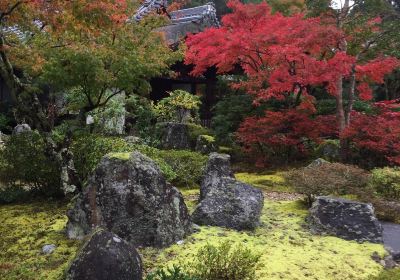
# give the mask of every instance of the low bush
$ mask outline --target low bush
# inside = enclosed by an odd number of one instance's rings
[[[29,191],[39,195],[56,197],[62,195],[60,176],[60,167],[52,161],[45,152],[45,144],[41,135],[35,131],[12,135],[6,142],[4,147],[0,154],[0,181],[6,186],[4,196],[8,196],[8,200],[15,198],[22,193],[22,187],[29,189]]]
[[[255,272],[261,255],[255,253],[251,250],[240,245],[234,246],[231,242],[226,241],[217,246],[208,244],[199,250],[193,262],[190,266],[192,269],[192,275],[201,280],[251,280],[255,279]]]
[[[329,139],[324,141],[318,145],[314,152],[315,157],[320,158],[322,158],[329,161],[338,161],[340,158],[340,141],[335,139]]]
[[[124,139],[116,137],[107,137],[92,134],[88,135],[83,135],[77,138],[72,145],[72,149],[74,156],[74,163],[81,181],[85,182],[90,175],[94,170],[104,155],[113,152],[131,152],[136,150],[146,155],[154,160],[159,166],[168,181],[172,181],[176,178],[176,174],[172,169],[170,165],[166,163],[160,155],[161,151],[155,148],[144,145],[137,145],[128,143]]]
[[[154,110],[157,116],[157,119],[161,122],[174,122],[187,123],[194,122],[198,121],[199,117],[199,107],[201,102],[199,97],[183,90],[175,90],[170,92],[170,96],[162,99],[158,104],[154,106]]]
[[[27,200],[29,197],[29,191],[25,190],[23,187],[19,186],[11,185],[13,186],[8,186],[1,188],[0,189],[0,204],[7,204],[17,202],[21,202]]]
[[[388,200],[394,200],[400,202],[400,168],[392,168],[386,167],[372,170],[371,175],[370,185],[377,194],[378,195]]]
[[[184,272],[180,266],[173,266],[172,268],[160,269],[155,272],[148,275],[147,274],[146,280],[198,280],[198,279],[188,275]]]
[[[199,184],[203,173],[203,168],[205,167],[208,157],[199,153],[185,150],[158,150],[158,156],[168,164],[176,175],[176,177],[171,181],[176,185],[180,187],[191,187],[196,184]]]
[[[200,182],[203,169],[207,161],[207,157],[199,153],[183,150],[161,150],[148,146],[128,143],[124,139],[116,137],[106,137],[92,134],[78,137],[74,142],[72,146],[74,157],[75,166],[83,183],[94,170],[104,155],[111,153],[132,152],[136,150],[153,159],[158,165],[168,181],[178,186],[192,186]]]
[[[195,147],[196,145],[197,140],[200,135],[212,136],[212,132],[207,128],[203,127],[199,125],[193,124],[187,124],[189,136],[189,142],[190,140],[191,147]]]
[[[316,196],[325,195],[343,195],[356,193],[367,185],[369,179],[369,175],[366,171],[355,166],[338,163],[332,163],[322,160],[317,160],[308,166],[303,168],[290,171],[285,176],[288,182],[294,187],[297,192],[305,195],[307,204],[311,206]]]
[[[240,244],[238,245],[233,245],[230,241],[225,241],[218,245],[214,245],[208,244],[201,248],[199,250],[195,256],[194,259],[185,264],[184,269],[178,266],[173,266],[172,268],[160,269],[155,272],[147,276],[146,280],[255,280],[255,273],[260,257],[260,255],[247,248]]]

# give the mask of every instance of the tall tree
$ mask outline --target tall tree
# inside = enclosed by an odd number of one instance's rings
[[[134,13],[134,9],[138,3],[122,0],[79,0],[75,1],[53,0],[7,0],[0,3],[0,75],[10,89],[17,116],[28,121],[30,125],[39,130],[45,138],[48,153],[60,166],[61,181],[65,192],[72,190],[78,185],[70,152],[68,148],[71,141],[71,130],[67,133],[65,139],[59,143],[54,142],[51,135],[54,124],[49,115],[55,113],[40,96],[45,85],[49,90],[58,92],[73,90],[77,95],[74,101],[79,101],[77,108],[81,112],[80,119],[84,119],[85,113],[105,105],[113,96],[122,92],[142,91],[149,88],[145,80],[167,71],[169,66],[178,56],[170,50],[160,35],[151,31],[158,23],[151,20],[136,24],[127,21]]]
[[[382,52],[372,51],[378,39],[385,34],[379,27],[381,20],[377,18],[362,18],[362,24],[344,26],[345,12],[350,13],[349,1],[342,12],[330,16],[305,18],[303,14],[296,14],[286,17],[279,13],[274,14],[266,3],[245,5],[233,0],[229,4],[234,13],[224,16],[221,29],[209,29],[202,33],[191,36],[187,41],[188,48],[185,62],[194,65],[193,75],[199,75],[205,71],[207,67],[216,66],[219,73],[229,72],[239,64],[248,78],[232,86],[243,87],[247,92],[256,96],[256,102],[271,99],[288,99],[289,109],[294,107],[311,111],[315,109],[313,104],[314,98],[310,94],[310,88],[314,86],[323,86],[337,101],[337,118],[339,131],[342,132],[350,122],[350,114],[355,96],[368,100],[372,98],[370,84],[374,82],[381,83],[384,75],[391,72],[399,63],[395,58],[383,56]],[[344,107],[345,89],[350,84],[347,94],[349,98],[347,111]]]

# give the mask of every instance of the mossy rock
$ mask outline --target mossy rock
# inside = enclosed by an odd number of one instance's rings
[[[199,135],[196,142],[196,146],[195,148],[196,152],[198,152],[202,154],[207,154],[218,151],[217,150],[217,148],[215,144],[215,139],[213,136],[207,135]]]

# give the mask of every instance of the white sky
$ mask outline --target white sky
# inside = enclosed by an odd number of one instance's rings
[[[338,9],[342,8],[345,1],[346,0],[333,0],[332,3],[332,7],[336,9]],[[350,1],[350,5],[352,5],[354,2],[355,1]]]

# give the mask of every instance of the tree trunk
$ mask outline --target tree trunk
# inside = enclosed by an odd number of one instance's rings
[[[343,162],[347,160],[348,148],[348,142],[341,138],[341,135],[344,130],[346,126],[346,119],[343,101],[343,78],[344,77],[340,76],[337,81],[336,102],[336,116],[338,124],[340,141],[340,157]]]

